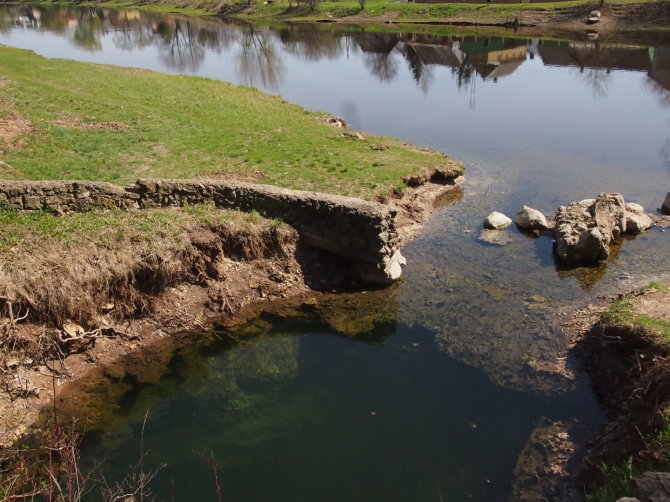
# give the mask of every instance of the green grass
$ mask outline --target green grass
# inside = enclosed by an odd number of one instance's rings
[[[634,465],[632,457],[613,465],[602,465],[600,469],[604,478],[602,483],[586,495],[587,502],[613,502],[623,497],[629,497],[633,495],[633,478],[637,475],[649,471],[670,472],[670,409],[666,409],[664,422],[662,427],[649,441],[652,450],[660,452],[653,462],[650,461],[643,465],[639,466]]]
[[[452,165],[459,171],[463,168],[437,152],[415,148],[397,139],[366,135],[365,141],[340,136],[341,130],[322,123],[317,115],[287,102],[280,97],[265,95],[253,88],[242,87],[203,78],[160,74],[154,72],[42,58],[28,51],[0,47],[0,120],[21,121],[31,128],[10,141],[0,140],[0,159],[12,167],[0,171],[0,177],[16,179],[80,179],[106,181],[123,184],[141,177],[186,178],[201,176],[235,176],[290,188],[322,191],[371,199],[386,194],[407,175],[421,169]],[[123,128],[100,128],[102,124],[121,124]],[[373,150],[371,146],[382,146],[386,149]]]
[[[632,484],[633,476],[637,473],[632,464],[632,457],[627,460],[612,466],[603,465],[601,469],[604,479],[603,483],[585,497],[588,502],[614,502],[620,498],[631,495],[632,491]]]
[[[322,1],[313,9],[298,7],[295,0],[278,0],[266,5],[261,1],[254,1],[251,6],[240,11],[237,15],[244,18],[266,18],[308,21],[335,19],[350,16],[359,16],[358,22],[364,22],[366,18],[371,22],[377,21],[388,13],[395,13],[394,22],[416,23],[429,22],[449,22],[455,19],[472,23],[491,24],[502,23],[513,20],[520,11],[544,11],[551,13],[582,6],[591,6],[595,3],[591,0],[570,0],[554,2],[498,4],[494,2],[489,4],[484,1],[472,4],[460,3],[437,3],[433,4],[397,2],[393,0],[368,0],[363,10],[357,1],[348,0],[342,1]],[[612,5],[656,3],[660,0],[607,0]],[[231,0],[230,5],[241,5],[240,0]],[[154,0],[160,2],[169,0]]]
[[[76,249],[86,244],[92,243],[107,250],[116,249],[122,242],[131,240],[137,244],[141,242],[146,244],[160,240],[178,240],[184,231],[197,226],[227,227],[245,230],[256,227],[276,228],[281,222],[262,218],[258,213],[242,213],[235,211],[216,208],[211,205],[201,205],[167,209],[149,209],[131,212],[119,210],[70,213],[60,217],[45,211],[23,212],[14,209],[0,208],[0,228],[4,229],[0,235],[0,261],[5,262],[16,256],[21,256],[27,253],[39,253],[42,248],[56,244],[62,249]]]
[[[653,283],[640,290],[638,295],[632,297],[615,301],[601,314],[601,323],[605,328],[619,326],[626,327],[657,343],[670,343],[670,322],[653,316],[638,312],[637,307],[641,300],[644,294],[651,293],[655,291],[666,291],[666,287],[656,283]]]

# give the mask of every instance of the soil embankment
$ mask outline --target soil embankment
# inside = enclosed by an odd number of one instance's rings
[[[369,2],[365,9],[353,9],[352,13],[344,6],[329,2],[317,4],[316,9],[292,8],[287,5],[282,9],[274,1],[266,6],[249,3],[237,8],[225,7],[221,13],[238,18],[255,19],[269,18],[283,20],[333,22],[361,24],[434,24],[477,27],[500,27],[517,30],[522,35],[554,35],[583,33],[587,30],[606,35],[614,35],[626,32],[647,31],[667,31],[670,18],[670,8],[666,2],[609,2],[588,1],[584,2],[556,2],[537,4],[509,4],[483,3],[479,5],[472,3],[413,3],[388,5],[383,2]],[[600,10],[601,16],[597,23],[588,22],[587,18],[593,10]]]

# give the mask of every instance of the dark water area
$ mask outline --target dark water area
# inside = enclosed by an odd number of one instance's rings
[[[113,413],[105,411],[87,453],[108,457],[107,466],[126,466],[137,457],[138,440],[146,408],[152,407],[144,435],[152,462],[169,464],[160,475],[161,498],[170,499],[174,479],[175,501],[197,497],[214,500],[206,465],[192,451],[211,450],[222,467],[226,500],[470,500],[507,500],[514,466],[533,428],[549,420],[580,425],[584,434],[598,426],[601,414],[586,377],[572,358],[555,324],[556,314],[567,314],[597,297],[668,279],[668,233],[658,228],[623,243],[608,261],[596,267],[565,268],[555,262],[549,237],[531,238],[510,227],[502,233],[504,246],[481,241],[483,218],[493,209],[513,216],[524,203],[551,215],[561,205],[612,190],[656,213],[670,185],[670,42],[647,33],[645,45],[619,36],[616,42],[593,40],[593,34],[569,40],[477,36],[444,29],[425,34],[331,25],[239,26],[219,20],[156,15],[133,10],[0,7],[0,43],[35,50],[38,54],[207,77],[257,87],[313,110],[323,110],[343,118],[353,127],[441,150],[465,163],[467,176],[460,191],[443,200],[420,235],[402,250],[408,261],[402,282],[390,291],[352,300],[351,310],[333,320],[323,307],[315,318],[300,314],[260,318],[243,328],[256,335],[256,342],[195,344],[170,355],[156,378],[111,380],[102,392]],[[383,318],[384,336],[378,336],[379,319],[351,330],[352,319]],[[326,306],[340,302],[337,295],[319,300]]]
[[[586,388],[555,398],[507,390],[494,385],[483,373],[435,351],[431,332],[394,322],[392,311],[370,323],[363,322],[353,334],[351,318],[368,319],[368,314],[355,308],[335,309],[342,299],[323,297],[318,304],[283,314],[265,314],[234,330],[218,332],[222,340],[180,349],[165,365],[161,376],[150,385],[141,384],[146,374],[133,370],[116,384],[135,388],[115,411],[111,411],[104,429],[89,440],[88,458],[107,458],[101,472],[110,479],[122,478],[145,451],[145,471],[151,471],[166,463],[154,482],[156,496],[162,500],[215,500],[215,481],[207,459],[216,459],[224,500],[312,500],[343,501],[471,500],[506,501],[517,457],[535,426],[557,420],[586,424],[598,417]],[[375,301],[394,301],[383,293],[375,293]],[[142,435],[143,416],[149,407],[149,416]],[[342,322],[349,326],[342,335]]]

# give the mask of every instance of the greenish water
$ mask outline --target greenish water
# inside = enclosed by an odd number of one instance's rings
[[[435,350],[433,333],[395,323],[383,323],[353,339],[338,334],[316,317],[266,315],[241,328],[249,341],[239,344],[224,341],[180,351],[168,363],[163,374],[153,386],[137,384],[118,409],[117,426],[90,439],[87,458],[105,458],[103,471],[111,480],[124,477],[141,456],[140,441],[145,410],[150,409],[144,432],[145,471],[166,463],[153,485],[161,500],[216,500],[212,469],[197,454],[212,455],[217,463],[224,500],[246,501],[275,500],[371,501],[506,500],[516,459],[532,431],[543,419],[592,422],[598,415],[583,380],[574,392],[556,399],[508,390],[492,384],[485,374]]]

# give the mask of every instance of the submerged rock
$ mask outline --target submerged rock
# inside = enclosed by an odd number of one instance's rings
[[[486,218],[484,223],[484,227],[488,229],[502,229],[507,227],[512,223],[511,219],[505,215],[496,211],[492,211]]]
[[[544,230],[548,227],[546,218],[544,214],[538,210],[529,207],[524,205],[520,211],[517,214],[514,221],[519,228],[526,231],[540,230]]]
[[[503,246],[509,244],[512,240],[511,236],[507,232],[503,232],[498,230],[484,229],[481,233],[478,239],[483,242],[499,246]]]
[[[562,500],[565,487],[569,482],[572,467],[570,463],[578,446],[572,436],[572,431],[570,425],[558,422],[540,424],[534,429],[519,456],[514,471],[514,477],[510,501],[519,502],[534,502],[546,500]]]
[[[626,212],[624,199],[621,194],[615,193],[610,194],[602,193],[595,200],[589,199],[579,202],[574,202],[567,206],[561,206],[556,213],[556,252],[560,260],[567,264],[592,263],[606,259],[610,253],[610,245],[619,239],[626,230]]]

